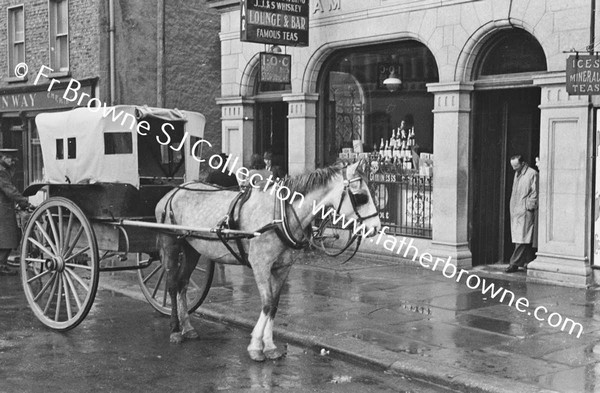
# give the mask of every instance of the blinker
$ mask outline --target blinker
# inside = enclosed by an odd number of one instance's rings
[[[368,195],[364,193],[351,193],[356,205],[359,206],[367,204],[369,200]]]

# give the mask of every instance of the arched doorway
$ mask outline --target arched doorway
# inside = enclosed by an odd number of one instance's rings
[[[532,167],[539,154],[540,128],[540,89],[533,86],[532,76],[546,70],[546,59],[542,48],[535,38],[524,30],[514,28],[500,31],[484,44],[475,63],[473,76],[475,87],[472,116],[471,161],[470,246],[473,258],[473,265],[489,264],[507,262],[514,248],[511,242],[509,204],[514,174],[508,159],[515,154],[521,154]]]

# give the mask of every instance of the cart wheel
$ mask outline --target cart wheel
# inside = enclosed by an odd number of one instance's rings
[[[93,303],[97,289],[99,276],[98,248],[95,235],[89,222],[79,207],[69,199],[53,196],[40,205],[33,213],[25,228],[22,241],[20,262],[22,283],[28,303],[38,319],[47,326],[58,331],[66,331],[75,327],[86,317]]]
[[[312,245],[326,254],[330,256],[337,256],[341,254],[343,249],[355,240],[356,236],[353,235],[351,230],[342,228],[338,225],[333,224],[331,216],[326,217],[317,227],[313,227],[313,237],[311,241]]]
[[[138,264],[147,263],[150,259],[154,259],[148,268],[138,270],[138,276],[141,289],[145,297],[152,307],[162,314],[168,316],[171,312],[171,302],[170,297],[167,292],[167,275],[162,263],[158,258],[153,258],[147,254],[143,253],[138,254]],[[206,257],[200,256],[195,269],[191,276],[187,292],[188,312],[193,312],[200,306],[206,297],[210,288],[212,282],[214,270],[214,262]],[[185,254],[181,251],[180,258],[185,258]]]

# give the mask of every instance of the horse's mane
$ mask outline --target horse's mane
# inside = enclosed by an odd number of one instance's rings
[[[289,188],[292,193],[295,192],[305,195],[318,188],[324,186],[331,181],[333,177],[340,173],[345,166],[341,163],[337,163],[325,168],[319,168],[312,172],[293,176],[283,180],[283,185]]]

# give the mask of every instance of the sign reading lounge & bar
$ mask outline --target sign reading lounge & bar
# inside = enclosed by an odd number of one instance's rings
[[[291,46],[308,46],[309,0],[241,0],[240,39],[242,41],[270,44],[277,44]]]

